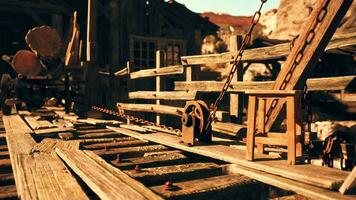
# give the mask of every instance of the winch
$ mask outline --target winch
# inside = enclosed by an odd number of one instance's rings
[[[182,124],[182,132],[181,134],[182,138],[181,142],[189,146],[195,145],[198,142],[211,142],[212,140],[211,127],[211,123],[208,122],[208,118],[210,114],[209,108],[204,101],[199,100],[195,101],[188,101],[184,107],[182,116],[181,120]]]

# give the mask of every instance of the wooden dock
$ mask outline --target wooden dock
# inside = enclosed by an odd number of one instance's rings
[[[333,169],[308,165],[287,165],[285,161],[267,155],[257,155],[261,159],[254,162],[245,161],[244,149],[236,141],[214,138],[214,144],[190,147],[180,144],[178,136],[135,125],[128,125],[121,122],[90,119],[84,119],[78,120],[75,115],[66,115],[62,112],[47,110],[56,122],[47,120],[48,123],[25,121],[29,114],[3,116],[4,126],[6,130],[6,137],[9,150],[18,197],[22,199],[93,199],[97,198],[106,199],[220,199],[265,199],[290,195],[296,193],[312,199],[355,199],[354,195],[341,195],[337,190],[350,173]],[[36,123],[45,125],[40,130],[54,130],[44,135],[35,131],[31,125]],[[1,197],[15,193],[14,188],[8,192],[6,187],[2,187]],[[32,116],[39,120],[45,120],[38,116]],[[64,132],[69,137],[63,138]],[[63,131],[55,130],[54,127]]]

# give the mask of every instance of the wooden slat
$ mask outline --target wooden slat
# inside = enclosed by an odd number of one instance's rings
[[[76,120],[79,122],[95,125],[115,125],[122,124],[122,122],[114,120],[106,120],[100,119],[88,118],[86,119],[80,119]]]
[[[62,132],[68,132],[76,130],[74,128],[66,127],[57,127],[55,128],[50,128],[44,129],[34,130],[34,133],[37,135],[45,135],[56,134]]]
[[[220,160],[254,169],[263,171],[306,183],[330,189],[338,189],[349,173],[339,170],[309,165],[288,165],[285,160],[273,160],[273,157],[260,154],[256,151],[255,155],[255,162],[250,162],[245,159],[246,155],[244,151],[226,146],[217,144],[212,144],[204,146],[197,146],[189,147],[180,143],[181,139],[180,137],[170,135],[162,133],[142,134],[124,129],[115,127],[107,126],[110,129],[129,136],[154,142],[175,148]]]
[[[319,58],[326,47],[341,21],[354,0],[335,0],[331,1],[325,0],[320,0],[313,10],[310,18],[304,29],[302,29],[292,49],[276,79],[273,88],[275,90],[302,90],[305,84],[307,79],[311,74]],[[281,117],[281,112],[284,107],[285,101],[283,100],[278,100],[278,103],[272,109],[271,101],[267,102],[267,109],[270,114],[266,120],[266,131],[269,131],[274,124],[279,125]],[[319,21],[319,15],[324,14],[323,20]],[[285,78],[289,77],[288,80]],[[311,33],[313,33],[311,38]],[[311,39],[311,41],[306,42]]]
[[[168,75],[183,74],[184,70],[183,66],[181,65],[175,65],[177,66],[172,66],[164,67],[157,69],[152,69],[142,70],[135,72],[130,73],[130,77],[131,79],[135,79],[147,77],[164,76]]]
[[[162,92],[146,91],[137,91],[135,92],[130,92],[128,95],[130,99],[154,99],[173,100],[194,100],[196,96],[197,92],[198,91],[166,91]]]
[[[139,181],[149,185],[166,183],[165,182],[168,180],[175,182],[183,179],[187,180],[192,178],[190,177],[194,177],[194,179],[198,179],[200,177],[204,177],[216,175],[222,175],[222,170],[218,165],[214,163],[188,163],[190,164],[185,164],[169,166],[157,167],[146,168],[142,169],[140,173],[137,173],[134,169],[126,171],[127,174]]]
[[[355,198],[355,196],[351,196],[341,195],[337,192],[324,189],[314,186],[282,177],[277,175],[270,174],[262,171],[244,167],[235,164],[231,164],[226,166],[226,171],[231,174],[241,174],[252,178],[258,181],[280,188],[290,191],[293,191],[299,194],[304,195],[313,199],[330,200],[350,200]]]
[[[274,45],[274,46],[251,49],[246,49],[244,53],[241,61],[246,61],[253,62],[283,58],[289,55],[290,51],[290,43],[283,43],[285,44]],[[188,56],[183,56],[182,61],[183,65],[196,65],[216,63],[227,63],[233,61],[238,52],[227,52],[229,53],[215,54],[202,55]],[[356,33],[352,33],[343,36],[343,38],[336,38],[331,41],[325,49],[326,51],[349,46],[356,45]]]
[[[140,183],[131,178],[127,175],[118,169],[112,166],[95,154],[89,151],[71,151],[60,149],[55,149],[58,154],[76,174],[78,174],[87,185],[102,199],[163,199],[157,195],[153,192]]]
[[[137,104],[121,103],[117,103],[117,108],[120,110],[136,111],[145,112],[150,112],[163,114],[172,115],[181,116],[182,112],[183,112],[183,108],[178,107],[161,105],[149,104]]]
[[[18,178],[16,182],[18,190],[17,190],[21,199],[64,199],[62,200],[71,199],[88,199],[88,198],[76,180],[71,174],[59,157],[55,154],[44,154],[39,154],[25,155],[23,154],[17,155],[18,164]]]
[[[346,179],[339,189],[339,192],[342,194],[348,193],[349,191],[356,190],[356,167],[354,167],[352,171]]]
[[[356,78],[355,74],[350,76],[335,77],[321,78],[312,78],[307,80],[307,87],[309,91],[320,91],[335,90],[339,90],[356,89]],[[217,92],[221,90],[225,82],[209,81],[198,81],[190,82],[176,81],[174,90],[192,90],[212,92]],[[255,90],[268,89],[266,90],[272,89],[273,85],[274,85],[274,81],[263,81],[259,82],[239,82],[231,84],[228,90],[230,92],[243,92],[247,90]]]

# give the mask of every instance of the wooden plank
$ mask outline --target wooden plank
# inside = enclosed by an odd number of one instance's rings
[[[159,51],[156,51],[156,70],[161,70],[159,69],[165,65],[164,53],[165,52],[157,50]],[[161,90],[162,83],[161,82],[161,78],[160,76],[156,76],[156,92],[160,92]],[[159,113],[156,113],[156,124],[161,124],[161,117]],[[160,105],[161,104],[159,99],[156,99],[156,105]]]
[[[356,89],[356,78],[355,74],[350,76],[333,77],[323,78],[312,78],[307,80],[307,87],[309,91],[318,91],[337,90],[341,90]],[[192,82],[176,81],[174,90],[195,91],[217,92],[222,90],[224,82],[210,81],[196,81]],[[272,89],[273,85],[274,85],[274,81],[263,81],[259,82],[239,82],[231,84],[228,90],[230,92],[244,92],[247,90],[260,90],[264,89],[268,90]]]
[[[55,127],[57,128],[52,128],[44,129],[34,130],[34,133],[37,135],[43,135],[54,134],[62,132],[68,132],[76,130],[74,128],[66,127]]]
[[[183,66],[181,65],[175,65],[177,66],[172,66],[164,67],[157,69],[152,69],[142,70],[130,73],[130,79],[136,79],[140,78],[149,77],[163,76],[179,74],[183,74],[184,70]]]
[[[120,128],[107,126],[108,128],[122,134],[141,139],[157,143],[175,148],[220,160],[254,169],[263,171],[306,183],[320,187],[331,189],[338,189],[348,175],[350,173],[344,171],[305,164],[303,165],[288,165],[285,160],[273,160],[273,157],[266,155],[259,154],[257,151],[255,154],[255,162],[247,161],[245,151],[227,146],[216,144],[212,144],[204,146],[196,146],[190,147],[180,144],[181,138],[176,136],[160,133],[142,134]],[[231,141],[229,145],[232,145]]]
[[[293,191],[299,194],[304,195],[313,199],[330,200],[350,200],[355,198],[355,196],[351,196],[341,195],[336,192],[314,186],[300,182],[289,179],[276,175],[271,174],[261,171],[249,168],[244,167],[235,164],[231,164],[226,166],[225,171],[231,174],[241,174],[252,178],[264,183],[280,188],[290,191]]]
[[[153,99],[174,100],[194,100],[196,97],[197,91],[164,91],[160,92],[142,91],[137,91],[135,92],[129,92],[129,94],[128,95],[130,99]]]
[[[242,61],[249,62],[255,62],[276,59],[280,59],[288,56],[291,52],[290,43],[283,43],[285,44],[280,44],[268,47],[249,49],[245,50],[244,55],[243,53]],[[232,62],[237,54],[237,52],[226,52],[228,53],[214,54],[203,55],[185,56],[181,57],[183,65],[197,65],[219,63],[227,63]],[[334,49],[352,46],[356,44],[356,33],[345,34],[342,38],[334,38],[328,45],[325,49],[326,52]]]
[[[40,120],[40,117],[38,116],[25,116],[24,118],[28,124],[29,124],[31,128],[35,130],[51,128],[56,127],[55,125],[46,120]]]
[[[78,174],[87,185],[102,199],[163,199],[147,188],[142,184],[136,181],[118,169],[112,166],[95,154],[89,151],[71,151],[60,149],[56,149],[57,153],[76,174]]]
[[[172,115],[181,116],[182,112],[183,112],[183,108],[178,107],[161,105],[149,104],[137,104],[121,103],[117,103],[117,108],[120,110],[136,111],[145,112],[150,112],[163,114]]]
[[[45,138],[40,142],[33,147],[32,152],[41,152],[50,153],[56,149],[54,148],[59,148],[71,150],[79,150],[80,143],[81,142],[77,140],[71,141],[65,141],[57,139]]]
[[[346,179],[339,189],[339,191],[341,194],[345,194],[352,190],[355,190],[356,188],[356,167],[354,167],[352,171]]]
[[[122,122],[115,120],[107,120],[99,119],[91,118],[88,118],[84,119],[80,119],[76,120],[79,122],[95,125],[115,125],[122,124]]]
[[[216,175],[222,175],[222,170],[217,164],[213,163],[191,163],[187,164],[183,164],[170,166],[143,168],[139,174],[135,169],[127,170],[126,173],[137,180],[141,182],[145,183],[145,185],[159,185],[166,182],[168,180],[175,182],[182,180],[186,180],[191,179],[192,176],[195,179]]]
[[[55,154],[37,154],[27,155],[21,154],[17,156],[18,164],[18,172],[17,174],[18,178],[16,184],[18,187],[18,193],[21,199],[88,199],[88,198],[76,180],[71,174],[59,157]]]
[[[203,179],[191,180],[180,182],[174,183],[174,186],[178,189],[174,190],[165,190],[163,185],[155,186],[151,187],[153,190],[168,199],[227,199],[231,198],[231,194],[233,194],[237,197],[243,197],[246,199],[251,199],[256,198],[257,194],[261,194],[258,188],[259,183],[243,175],[236,174],[234,175],[226,175],[211,177]],[[218,197],[213,195],[220,195]]]
[[[301,30],[301,32],[296,40],[292,50],[277,77],[273,89],[276,90],[302,90],[305,84],[307,79],[311,74],[319,58],[326,47],[339,24],[354,0],[337,0],[331,1],[327,0],[323,0],[318,2],[318,3],[311,13],[310,21],[306,24],[306,28]],[[281,116],[280,114],[284,106],[285,102],[284,100],[279,100],[276,106],[272,108],[271,101],[267,103],[267,110],[271,113],[266,120],[266,131],[269,131],[275,123],[277,119]],[[323,15],[323,20],[319,20],[319,15]]]

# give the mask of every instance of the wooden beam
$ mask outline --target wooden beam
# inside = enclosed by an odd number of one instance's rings
[[[276,90],[302,90],[308,77],[310,76],[317,61],[325,49],[335,31],[343,17],[351,5],[353,0],[324,0],[319,1],[312,13],[310,20],[306,26],[306,28],[302,30],[293,47],[283,67],[277,77],[273,89]],[[276,106],[272,108],[271,101],[267,102],[267,111],[269,114],[266,119],[266,131],[270,130],[274,124],[279,124],[279,120],[275,123],[280,114],[285,104],[285,100],[278,100]],[[320,16],[323,16],[323,20],[319,20]]]
[[[102,199],[155,199],[157,200],[162,198],[147,188],[142,184],[136,181],[126,174],[111,165],[97,155],[90,151],[70,151],[56,148],[56,152],[76,174],[78,174],[85,183]]]
[[[356,167],[354,167],[352,171],[346,179],[339,189],[339,191],[341,194],[345,194],[352,190],[355,190],[356,188]]]
[[[142,70],[135,72],[130,73],[130,77],[131,79],[135,79],[147,77],[152,77],[163,76],[179,74],[183,74],[184,70],[182,65],[178,65],[174,66],[162,67],[158,69],[152,69]]]
[[[307,85],[308,91],[318,91],[337,90],[341,90],[356,89],[356,78],[355,74],[350,76],[333,77],[323,78],[312,78],[307,80]],[[176,81],[174,90],[193,90],[211,92],[216,92],[220,91],[223,86],[224,82],[210,81],[196,81],[192,82]],[[247,90],[255,90],[272,89],[273,85],[274,85],[274,81],[263,81],[259,82],[239,82],[231,84],[228,90],[230,92],[244,92]]]
[[[128,95],[130,99],[155,99],[174,100],[194,100],[196,97],[197,91],[167,91],[161,92],[141,91],[137,91],[135,92],[130,92],[129,95]]]
[[[150,112],[163,114],[172,115],[181,116],[182,112],[183,112],[183,108],[178,107],[161,105],[151,104],[137,104],[121,103],[117,103],[117,108],[120,110],[136,111],[143,112]]]
[[[256,180],[285,190],[292,191],[297,193],[314,199],[335,200],[350,200],[355,197],[349,196],[341,195],[334,191],[332,191],[293,180],[289,179],[276,175],[244,167],[234,164],[230,164],[225,167],[225,171],[230,174],[241,174],[247,176]]]
[[[243,96],[242,92],[237,94],[230,94],[230,114],[231,122],[237,123],[241,124],[243,120]],[[230,48],[235,51],[238,51],[242,44],[242,36],[240,35],[235,35],[230,37]],[[238,66],[231,83],[242,82],[243,80],[243,65],[241,62]]]
[[[285,44],[280,44],[268,47],[249,49],[245,50],[244,54],[241,61],[250,62],[258,62],[268,60],[285,58],[291,53],[290,43],[283,43]],[[228,53],[214,54],[202,55],[186,56],[182,56],[182,61],[183,65],[197,65],[219,63],[227,63],[233,61],[238,52],[226,52]],[[331,41],[325,49],[326,51],[349,46],[352,46],[356,44],[356,33],[350,33],[352,34],[347,34],[341,37],[335,38]]]

